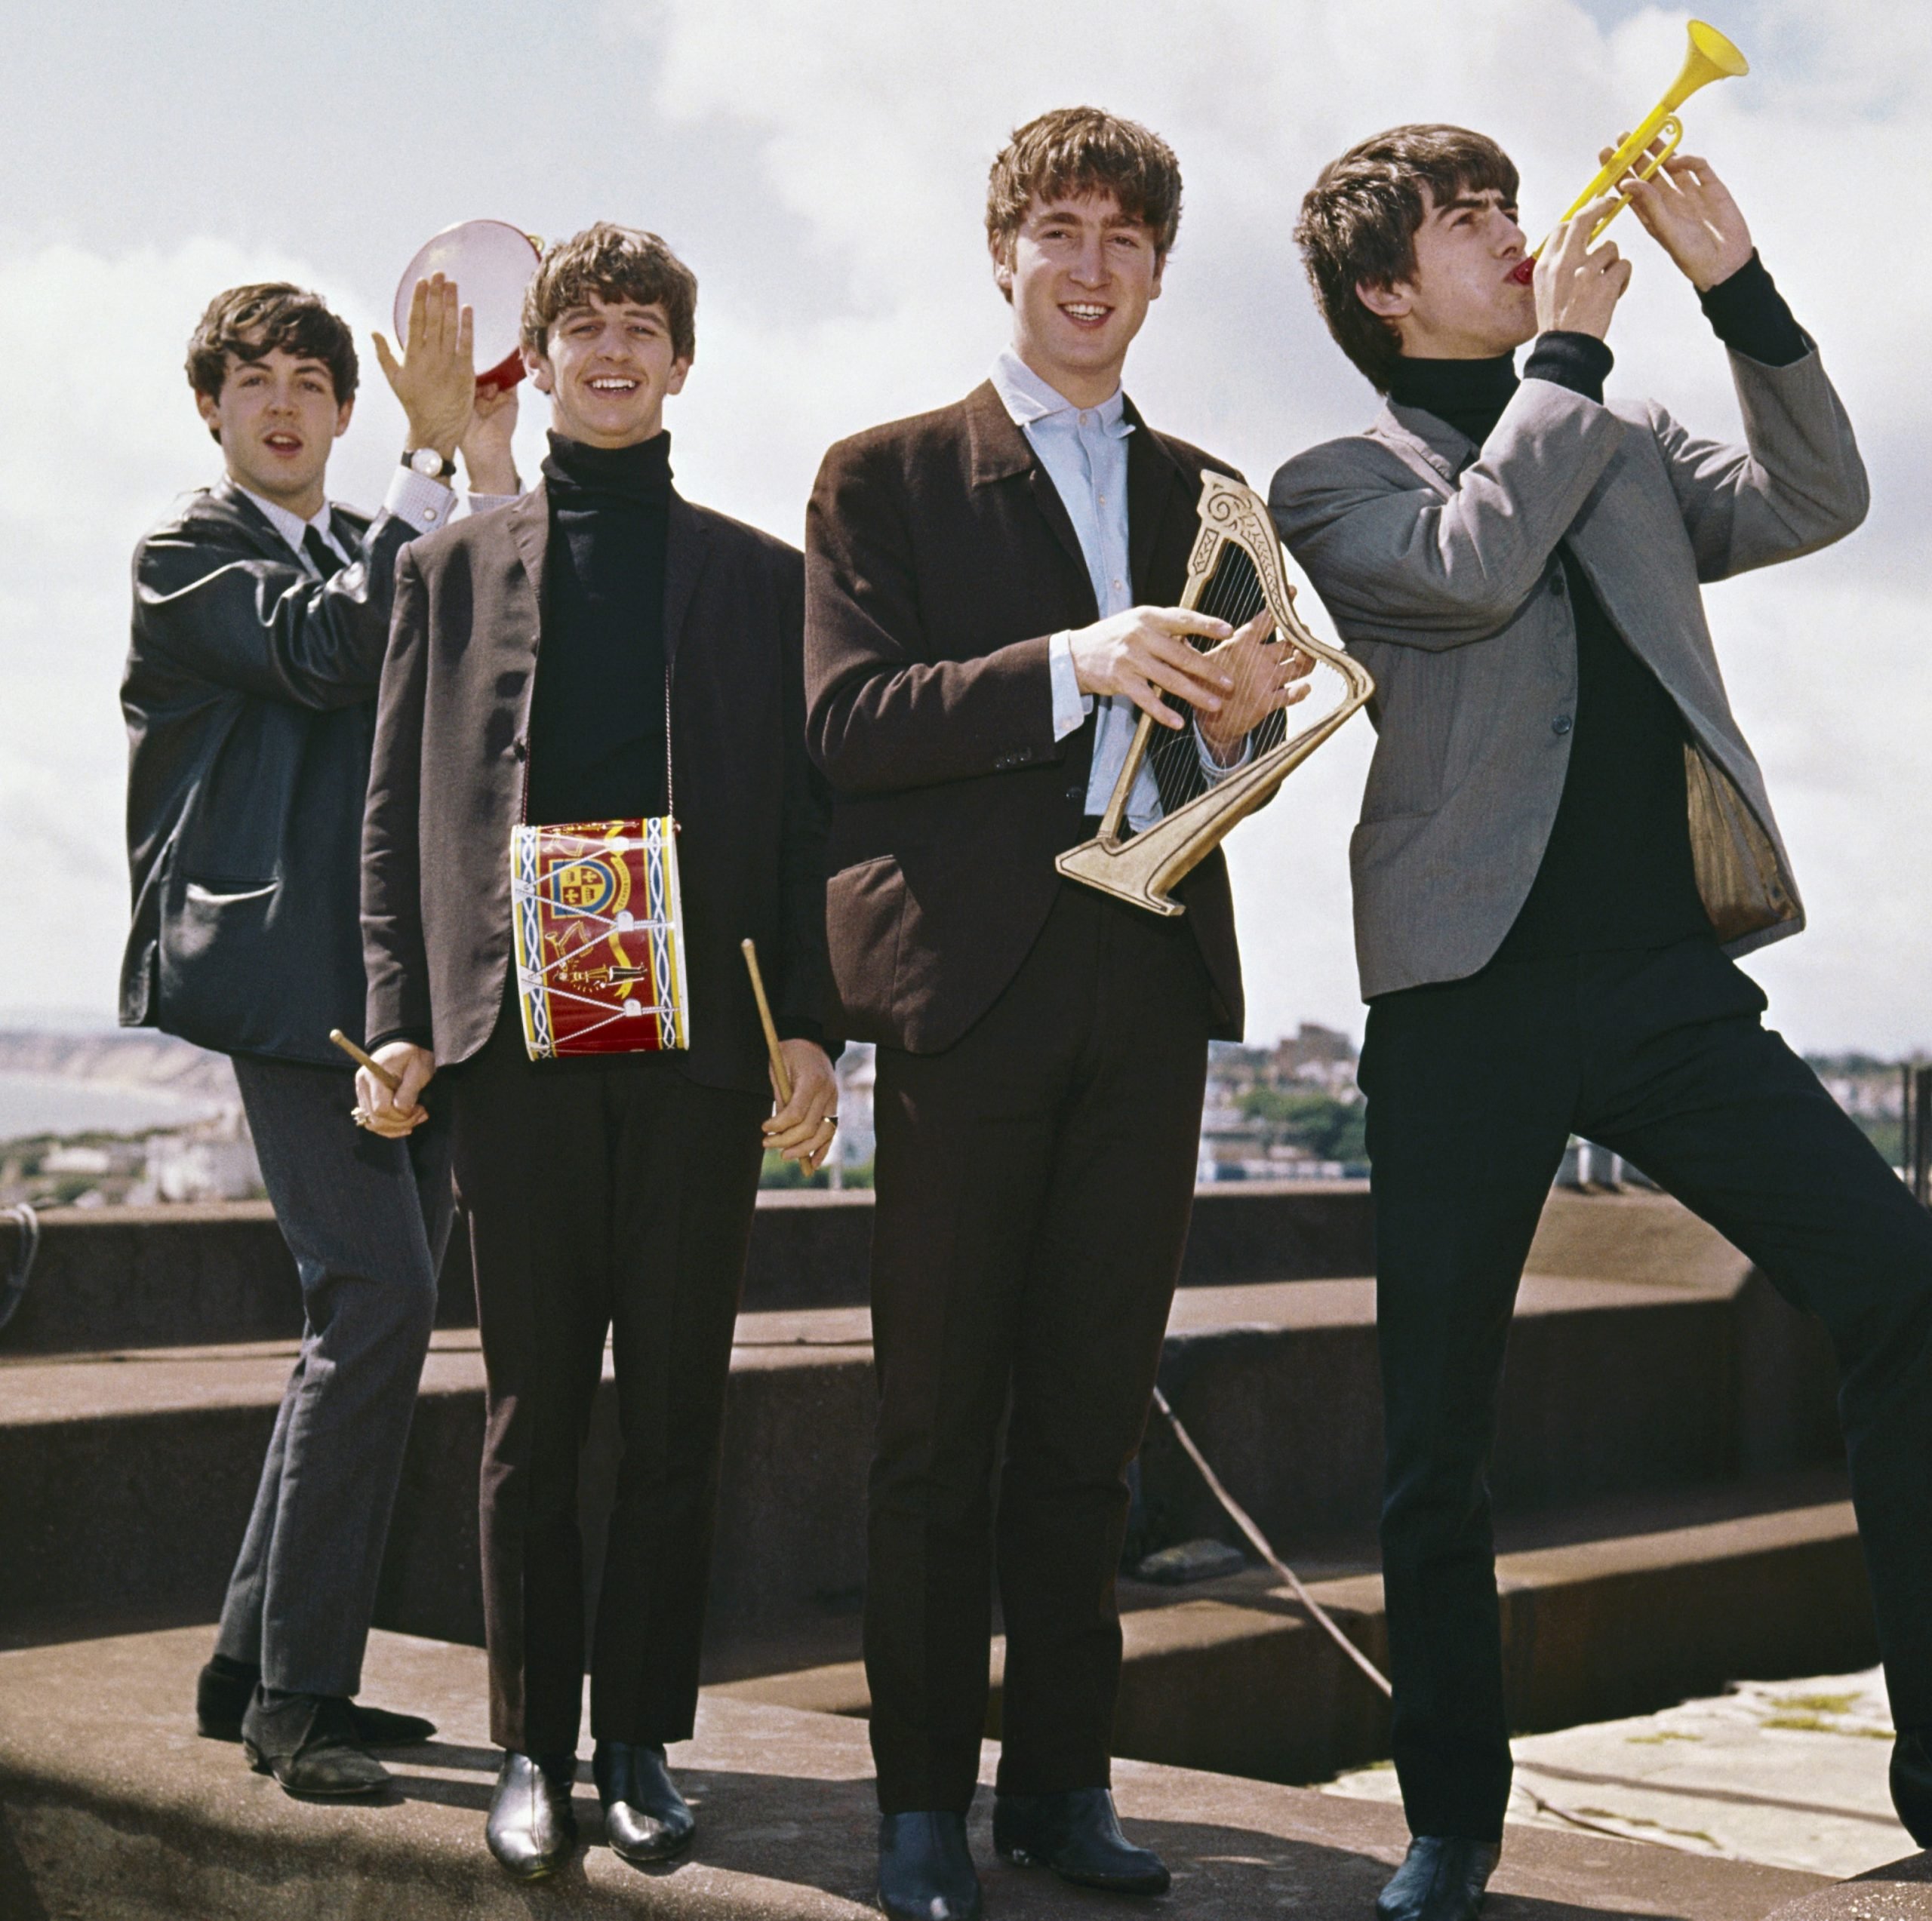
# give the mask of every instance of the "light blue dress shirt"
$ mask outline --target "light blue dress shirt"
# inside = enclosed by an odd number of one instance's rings
[[[1124,418],[1124,395],[1119,388],[1097,407],[1080,409],[1050,386],[1008,349],[996,357],[989,376],[1001,401],[1044,466],[1073,525],[1102,619],[1128,610],[1134,604],[1129,557],[1128,436],[1135,429]],[[1091,816],[1103,815],[1133,740],[1141,711],[1125,696],[1101,696],[1084,810]],[[1080,690],[1067,633],[1053,635],[1049,646],[1054,736],[1060,739],[1078,729],[1095,707],[1095,697]],[[1128,798],[1128,822],[1137,832],[1152,825],[1163,811],[1151,764],[1143,761]],[[1212,781],[1234,771],[1214,760],[1195,733],[1203,773]]]

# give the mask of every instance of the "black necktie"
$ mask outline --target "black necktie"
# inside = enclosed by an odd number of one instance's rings
[[[333,578],[347,563],[331,547],[314,525],[309,524],[305,529],[303,543],[304,552],[322,580],[325,582]]]

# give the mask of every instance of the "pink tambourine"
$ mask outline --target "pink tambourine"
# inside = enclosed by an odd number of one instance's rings
[[[395,296],[392,318],[398,343],[405,343],[414,290],[417,282],[439,272],[456,284],[461,302],[473,311],[475,360],[479,368],[478,386],[505,389],[522,380],[525,372],[518,345],[523,299],[540,259],[540,243],[509,223],[477,219],[458,223],[438,233],[417,252],[403,272]]]

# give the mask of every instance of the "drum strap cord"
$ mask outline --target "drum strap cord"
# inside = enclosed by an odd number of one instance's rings
[[[1357,1646],[1311,1594],[1297,1575],[1276,1553],[1257,1524],[1226,1489],[1158,1385],[1154,1391],[1153,1402],[1214,1497],[1254,1549],[1286,1585],[1297,1603],[1384,1697],[1392,1696],[1390,1682]]]
[[[1285,1584],[1298,1603],[1383,1695],[1392,1697],[1389,1680],[1355,1645],[1272,1548],[1255,1523],[1227,1490],[1158,1387],[1153,1394],[1154,1403],[1214,1497],[1251,1546]],[[1683,1843],[1629,1826],[1615,1825],[1552,1802],[1518,1780],[1514,1787],[1538,1812],[1574,1827],[1626,1840],[1740,1860],[1746,1858],[1715,1843],[1684,1850]]]
[[[38,1216],[33,1206],[23,1203],[0,1208],[0,1220],[12,1222],[17,1230],[17,1243],[12,1263],[0,1280],[0,1329],[4,1329],[13,1317],[25,1294],[40,1244],[41,1229]]]

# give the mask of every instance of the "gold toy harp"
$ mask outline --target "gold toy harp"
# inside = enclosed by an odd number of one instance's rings
[[[1298,619],[1266,504],[1252,490],[1213,471],[1203,473],[1199,534],[1190,557],[1181,607],[1214,616],[1238,628],[1266,609],[1272,613],[1278,638],[1266,648],[1272,680],[1278,647],[1291,647],[1315,657],[1311,692],[1301,703],[1266,716],[1250,736],[1251,757],[1236,770],[1210,785],[1202,772],[1192,725],[1153,742],[1154,721],[1143,714],[1097,837],[1061,854],[1055,864],[1061,874],[1164,916],[1185,911],[1169,893],[1241,820],[1270,800],[1284,779],[1372,697],[1375,684],[1366,669],[1340,649],[1317,639]],[[1161,804],[1161,818],[1144,831],[1122,838],[1130,798],[1145,768],[1151,774]]]

